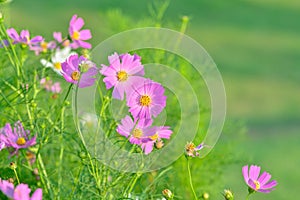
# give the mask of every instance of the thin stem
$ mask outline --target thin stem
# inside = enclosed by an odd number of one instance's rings
[[[246,200],[248,200],[250,195],[252,194],[250,193],[248,193],[247,197],[246,195]]]
[[[50,179],[49,181],[48,177],[43,161],[41,156],[40,154],[36,157],[38,157],[38,161],[39,165],[38,165],[40,169],[38,170],[42,172],[43,176],[42,175],[43,179],[45,178],[46,183],[46,187],[50,196],[50,199],[53,199],[53,193],[50,183]]]
[[[18,184],[20,184],[20,182],[18,176],[18,175],[15,168],[13,170],[17,180]]]
[[[191,172],[190,167],[189,158],[187,158],[187,166],[189,178],[190,186],[193,193],[194,197],[195,200],[199,200],[198,199],[193,186]]]

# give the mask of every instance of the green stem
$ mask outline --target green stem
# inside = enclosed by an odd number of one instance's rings
[[[246,195],[246,200],[248,200],[250,195],[252,194],[250,193],[248,193],[247,197]]]
[[[44,175],[40,177],[43,179],[45,179],[46,183],[45,182],[47,191],[49,193],[50,197],[50,199],[53,199],[54,195],[53,197],[53,193],[50,183],[50,181],[47,174],[42,158],[40,155],[40,154],[36,157],[38,157],[38,163],[39,163],[38,167],[41,168],[38,170],[42,172],[41,173]]]
[[[195,200],[199,200],[198,199],[193,186],[191,172],[190,167],[189,158],[187,158],[187,167],[189,178],[190,186],[193,193],[194,197]]]
[[[13,169],[15,176],[17,180],[18,184],[20,184],[20,183],[17,172],[16,173],[16,169]]]
[[[131,193],[133,189],[136,184],[137,180],[139,179],[142,174],[140,173],[136,173],[135,177],[134,178],[131,182],[130,186],[128,186],[124,192],[123,196],[126,195],[127,196]]]

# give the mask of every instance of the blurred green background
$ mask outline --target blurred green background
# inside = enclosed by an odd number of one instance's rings
[[[237,153],[241,153],[246,156],[243,160],[250,160],[250,163],[261,165],[263,170],[268,170],[279,183],[276,190],[269,195],[257,194],[252,199],[296,199],[298,194],[300,175],[298,168],[300,164],[299,153],[300,140],[299,136],[300,124],[300,29],[300,0],[294,0],[285,1],[279,0],[243,0],[238,1],[210,0],[171,0],[162,19],[153,20],[149,11],[149,5],[152,1],[140,0],[63,0],[42,1],[38,0],[15,0],[10,4],[11,26],[30,29],[34,34],[41,34],[50,39],[52,31],[67,31],[67,25],[72,15],[76,13],[85,19],[87,27],[91,28],[94,36],[92,43],[97,44],[115,33],[137,27],[153,26],[158,23],[163,27],[179,30],[182,16],[188,16],[190,20],[186,34],[198,41],[209,53],[216,63],[224,79],[227,95],[228,105],[227,122],[244,122],[247,128],[247,138],[238,144],[233,150]],[[241,166],[246,163],[234,164],[224,169],[224,188],[231,188],[234,192],[237,199],[243,199],[247,191],[241,175]],[[228,139],[234,142],[235,137],[222,136],[218,143]],[[218,199],[222,199],[221,193]]]

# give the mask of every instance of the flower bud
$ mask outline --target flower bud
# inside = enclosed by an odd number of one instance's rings
[[[161,140],[160,140],[155,143],[155,147],[158,149],[161,149],[164,145],[163,141]]]
[[[0,12],[0,22],[1,24],[4,20],[4,17],[1,11]]]
[[[229,190],[225,189],[224,192],[224,194],[223,194],[225,198],[225,200],[234,200],[234,198],[233,193]]]
[[[182,19],[183,22],[186,23],[189,21],[189,17],[187,16],[183,16]]]
[[[17,168],[17,165],[13,162],[10,163],[10,167],[13,171],[14,170]]]
[[[14,183],[14,179],[13,178],[9,178],[7,181],[11,183]]]
[[[208,200],[209,199],[209,195],[206,191],[205,194],[204,192],[202,196],[204,200]]]
[[[169,200],[173,199],[174,195],[169,189],[164,189],[162,192],[163,196],[168,200]]]

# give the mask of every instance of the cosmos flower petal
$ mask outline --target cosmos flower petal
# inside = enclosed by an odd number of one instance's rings
[[[91,34],[90,30],[86,29],[85,30],[81,30],[80,33],[80,39],[83,40],[88,40],[92,38],[92,34]]]
[[[30,191],[31,191],[29,187],[27,186],[29,185],[24,184],[20,184],[15,188],[14,195],[14,200],[30,200]]]
[[[5,180],[1,180],[1,177],[0,179],[0,189],[8,198],[13,199],[14,191],[14,185],[8,181]]]
[[[264,185],[261,185],[261,189],[270,189],[276,186],[277,185],[277,181],[273,180],[272,181]]]
[[[20,37],[16,30],[13,28],[9,28],[11,29],[7,29],[7,33],[10,38],[15,41],[19,41],[20,39]]]
[[[143,143],[141,146],[145,154],[147,155],[153,151],[154,142],[152,141],[148,141],[150,142]]]
[[[249,174],[249,178],[253,180],[257,180],[260,172],[260,167],[259,166],[251,165],[250,167]]]
[[[268,182],[271,178],[271,175],[269,173],[265,172],[263,172],[261,176],[258,178],[258,183],[259,181],[261,185],[263,185]]]
[[[248,170],[248,165],[244,166],[242,169],[242,173],[245,181],[247,184],[249,179]]]
[[[42,200],[42,189],[38,188],[32,195],[31,199],[29,200]]]

